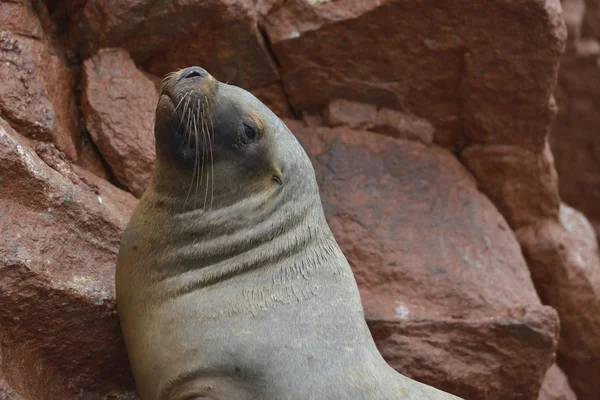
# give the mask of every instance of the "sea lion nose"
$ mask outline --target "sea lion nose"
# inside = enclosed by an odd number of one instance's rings
[[[187,68],[180,74],[180,79],[187,79],[195,77],[200,77],[202,78],[208,76],[208,72],[204,69],[200,67],[195,66]]]

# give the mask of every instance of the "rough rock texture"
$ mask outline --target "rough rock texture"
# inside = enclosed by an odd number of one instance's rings
[[[596,0],[585,0],[585,3],[587,11],[583,20],[583,33],[587,36],[592,36],[600,39],[600,1]]]
[[[460,149],[470,141],[523,146],[536,152],[543,149],[548,128],[556,109],[551,99],[559,58],[564,45],[566,31],[561,17],[559,0],[499,0],[480,2],[465,0],[447,0],[432,2],[421,0],[406,1],[388,0],[369,2],[354,0],[328,1],[278,0],[260,0],[258,6],[264,28],[278,61],[284,87],[294,111],[320,111],[332,100],[339,98],[373,104],[411,113],[430,120],[436,128],[435,142],[454,150]]]
[[[23,400],[23,398],[16,393],[3,379],[1,375],[0,376],[0,400]],[[0,358],[0,364],[1,362],[1,356]]]
[[[403,139],[413,140],[417,140],[429,145],[433,142],[434,132],[434,128],[427,120],[411,115],[386,108],[377,108],[375,105],[355,102],[342,99],[337,99],[329,103],[324,112],[324,119],[330,127],[342,126],[346,126],[353,129],[360,129],[372,131]],[[322,124],[317,122],[317,126]]]
[[[554,363],[548,370],[547,372],[539,394],[538,400],[577,400],[577,397],[571,388],[567,377],[561,369]]]
[[[118,325],[114,301],[114,266],[121,232],[136,201],[131,195],[114,188],[91,173],[79,175],[51,145],[30,142],[13,131],[0,126],[0,327],[1,377],[25,399],[75,399],[80,388],[92,391],[103,391],[131,386],[132,382]],[[35,146],[44,160],[38,156],[31,146]]]
[[[73,161],[78,160],[78,138],[76,130],[77,113],[74,92],[74,79],[72,73],[66,65],[66,61],[60,50],[55,45],[44,31],[41,23],[29,2],[25,0],[13,2],[0,1],[0,116],[8,121],[24,135],[34,139],[52,142]]]
[[[386,108],[378,109],[375,125],[371,130],[376,132],[403,139],[412,140],[417,140],[427,145],[432,144],[435,131],[433,126],[427,120]]]
[[[104,47],[123,47],[130,52],[134,60],[155,75],[161,76],[173,70],[191,65],[201,65],[220,80],[243,86],[248,89],[262,87],[275,83],[279,76],[257,25],[257,20],[253,1],[228,2],[219,0],[170,2],[147,0],[132,1],[126,0],[110,1],[87,1],[82,8],[74,7],[66,11],[71,13],[71,27],[70,38],[78,51],[85,59]]]
[[[597,31],[596,36],[585,36],[582,32],[583,19],[594,14],[594,3],[596,12],[600,12],[600,3],[596,1],[587,1],[587,10],[582,0],[570,0],[564,2],[565,16],[569,30],[569,40],[566,51],[561,61],[558,90],[556,95],[559,108],[559,112],[550,137],[552,150],[555,156],[556,165],[560,178],[560,191],[562,199],[568,204],[585,213],[588,218],[600,223],[600,112],[600,39],[600,31]],[[599,13],[596,21],[600,22]]]
[[[336,129],[298,129],[316,164],[328,218],[358,277],[370,326],[385,357],[402,372],[469,399],[534,399],[545,375],[541,396],[565,387],[563,376],[550,366],[559,328],[555,312],[539,303],[511,227],[518,230],[544,303],[558,307],[563,331],[559,361],[584,400],[597,380],[594,361],[595,307],[590,266],[595,262],[588,227],[569,231],[564,219],[557,223],[560,202],[552,157],[547,146],[547,132],[556,109],[551,93],[557,96],[561,111],[551,141],[561,178],[560,189],[567,202],[599,221],[597,115],[599,0],[565,0],[566,19],[571,37],[558,90],[553,91],[558,62],[566,38],[558,0],[425,1],[297,0],[220,1],[90,0],[15,0],[0,2],[0,117],[0,150],[0,395],[16,399],[99,399],[114,387],[113,398],[129,399],[130,378],[116,322],[111,275],[120,232],[135,199],[98,177],[113,179],[139,197],[148,181],[153,157],[151,118],[156,102],[155,87],[164,73],[194,64],[203,66],[219,79],[251,90],[281,117],[301,116],[312,125],[337,125]],[[583,272],[573,273],[577,253],[588,258]],[[408,142],[366,132],[351,132],[344,125],[413,141]],[[457,153],[475,180],[451,154],[436,147],[433,142]],[[30,142],[11,131],[11,125],[24,135],[43,142]],[[365,116],[351,110],[354,105],[370,110]],[[341,98],[347,103],[330,113]]]
[[[543,153],[535,153],[520,147],[505,145],[472,145],[462,152],[461,159],[465,165],[477,179],[479,185],[483,192],[487,194],[496,205],[512,227],[517,228],[534,223],[540,219],[556,216],[558,212],[560,201],[558,190],[558,180],[550,148],[547,145]]]
[[[377,118],[377,107],[372,104],[365,104],[341,99],[337,99],[330,102],[325,110],[324,114],[329,125],[333,127],[342,125],[347,126],[353,129],[367,129],[371,128],[375,125]]]
[[[531,399],[536,397],[543,378],[552,361],[558,335],[558,321],[555,311],[540,304],[518,244],[508,225],[489,200],[477,190],[475,181],[450,152],[413,142],[391,139],[386,136],[340,128],[304,128],[300,122],[287,121],[313,159],[328,220],[341,247],[352,266],[362,295],[366,316],[377,343],[385,358],[402,373],[467,399]]]
[[[158,98],[154,83],[138,70],[125,49],[110,49],[101,51],[84,63],[82,108],[87,128],[95,143],[117,180],[137,197],[141,197],[152,177],[155,157],[153,124],[156,105]]]
[[[536,288],[543,302],[553,307],[558,311],[561,321],[561,329],[558,353],[558,363],[568,376],[569,380],[579,399],[597,399],[600,392],[600,318],[600,257],[594,231],[589,223],[582,214],[563,204],[560,209],[560,220],[549,219],[519,230],[517,236],[529,265]]]
[[[293,115],[280,83],[273,83],[273,84],[259,88],[255,88],[250,90],[253,94],[273,111],[279,118],[291,118]]]

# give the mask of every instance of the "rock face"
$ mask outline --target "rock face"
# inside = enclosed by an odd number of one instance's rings
[[[416,140],[428,145],[433,142],[434,132],[434,127],[426,120],[411,115],[386,108],[378,108],[374,105],[355,102],[342,99],[337,99],[329,103],[324,113],[325,118],[329,126],[345,126],[355,129],[360,129],[372,131],[403,139]]]
[[[52,142],[74,162],[78,159],[78,141],[76,129],[77,114],[74,93],[74,78],[61,52],[51,41],[45,32],[33,8],[27,0],[22,2],[0,2],[0,116],[8,121],[24,135],[33,139]]]
[[[114,310],[113,269],[121,232],[136,198],[105,181],[110,179],[139,197],[151,178],[154,154],[152,128],[157,83],[165,72],[199,64],[221,80],[249,89],[282,117],[304,118],[312,128],[290,121],[315,163],[328,219],[358,278],[369,325],[386,360],[403,373],[468,399],[574,399],[564,375],[552,362],[558,336],[557,312],[540,304],[531,277],[543,303],[556,308],[561,319],[558,361],[581,400],[598,398],[598,257],[588,223],[561,200],[582,211],[600,228],[600,145],[598,141],[600,6],[599,0],[563,0],[570,40],[562,64],[559,87],[555,89],[558,62],[566,40],[559,0],[424,1],[294,0],[225,1],[83,0],[13,0],[0,3],[0,400],[135,398]],[[560,108],[550,141],[546,135],[557,109],[553,92]]]
[[[431,121],[436,129],[435,141],[455,151],[471,142],[517,145],[539,152],[543,149],[548,126],[555,111],[550,98],[566,32],[560,14],[559,0],[489,1],[476,3],[466,0],[429,2],[418,0],[402,2],[391,0],[368,2],[353,0],[331,1],[280,1],[264,0],[258,3],[266,33],[279,63],[282,79],[292,107],[297,111],[315,112],[324,108],[333,99],[340,98],[383,106],[401,111],[405,110]]]
[[[538,292],[544,303],[552,306],[558,311],[561,321],[561,330],[558,353],[558,363],[568,375],[571,384],[580,399],[595,399],[600,391],[600,383],[597,378],[600,374],[600,258],[594,230],[584,216],[566,205],[561,205],[560,221],[547,220],[519,230],[517,234],[530,268]]]
[[[577,397],[569,385],[568,379],[562,370],[554,363],[547,372],[539,394],[538,400],[577,400]]]
[[[556,167],[560,177],[560,192],[563,200],[595,221],[600,223],[600,115],[598,111],[600,107],[600,30],[592,29],[592,25],[600,28],[600,5],[597,1],[569,0],[563,2],[569,33],[569,41],[561,63],[557,96],[559,111],[556,122],[552,127],[551,142],[552,150],[555,155]],[[589,22],[586,29],[585,21]]]
[[[24,139],[14,132],[0,127],[0,310],[1,374],[18,394],[27,399],[75,399],[78,389],[103,390],[131,386],[131,378],[118,326],[114,301],[114,266],[121,232],[136,201],[131,195],[112,187],[92,174],[79,174],[50,146],[40,146],[39,151],[46,161],[42,160]]]
[[[117,180],[137,197],[141,197],[152,177],[155,156],[153,122],[158,98],[154,83],[138,70],[126,50],[120,49],[103,50],[84,62],[82,110],[84,114],[87,129]]]
[[[481,188],[494,202],[513,228],[517,228],[531,224],[541,219],[557,216],[560,202],[558,191],[558,181],[550,149],[547,145],[543,153],[536,153],[516,146],[502,145],[474,145],[467,148],[461,155],[461,159],[477,179]]]
[[[558,321],[553,309],[541,305],[531,281],[528,270],[517,243],[508,225],[489,200],[477,190],[475,181],[453,155],[443,149],[426,147],[418,143],[393,139],[380,135],[346,129],[306,128],[292,120],[289,124],[313,159],[327,217],[337,240],[352,266],[362,295],[366,316],[378,345],[387,361],[404,374],[467,399],[504,399],[509,392],[512,399],[531,399],[536,397],[543,378],[552,361],[558,333]]]
[[[169,3],[146,0],[132,2],[128,0],[111,1],[87,1],[81,8],[73,7],[65,13],[71,13],[71,31],[69,36],[80,54],[87,58],[103,47],[121,47],[127,49],[138,63],[155,75],[161,76],[176,69],[199,64],[207,69],[218,79],[250,89],[267,86],[276,82],[279,77],[257,25],[257,20],[253,1],[226,2],[217,0],[176,2]]]

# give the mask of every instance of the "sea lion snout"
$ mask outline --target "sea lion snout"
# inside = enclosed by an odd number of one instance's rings
[[[178,81],[185,79],[196,78],[194,77],[204,78],[210,75],[208,73],[205,69],[197,66],[193,66],[184,69],[180,71],[180,75],[178,79]]]

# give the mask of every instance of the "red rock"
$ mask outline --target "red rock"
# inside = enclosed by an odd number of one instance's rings
[[[550,142],[555,159],[559,178],[560,194],[563,201],[585,214],[588,218],[600,221],[600,116],[598,112],[600,105],[600,33],[596,39],[590,37],[582,38],[577,34],[581,29],[585,8],[578,2],[571,1],[565,2],[566,19],[570,22],[570,32],[574,32],[562,59],[559,77],[559,87],[556,95],[559,108],[559,113],[551,131]],[[591,2],[588,2],[588,9],[585,16],[589,15]]]
[[[600,258],[596,238],[592,227],[582,214],[563,204],[560,209],[560,220],[548,219],[518,230],[517,236],[529,265],[534,283],[544,304],[550,305],[557,310],[561,321],[561,328],[558,352],[558,364],[568,376],[571,385],[579,399],[596,399],[600,390],[600,306]]]
[[[377,119],[373,131],[402,139],[413,140],[418,140],[427,145],[432,144],[435,131],[433,126],[426,120],[411,115],[388,109],[383,108],[377,111]]]
[[[466,0],[444,0],[433,3],[421,0],[368,2],[357,0],[323,1],[290,0],[261,2],[257,8],[264,18],[264,27],[279,65],[282,80],[292,108],[298,112],[320,113],[332,100],[341,98],[407,112],[418,117],[426,118],[436,127],[435,142],[454,150],[461,149],[470,142],[518,145],[540,153],[544,147],[548,128],[556,111],[551,96],[566,34],[558,0],[500,0],[477,2]]]
[[[0,400],[23,400],[23,398],[17,394],[16,393],[2,378],[0,375]]]
[[[308,127],[321,127],[326,126],[325,120],[323,116],[319,114],[313,114],[303,113],[302,116],[302,122]]]
[[[579,40],[581,37],[581,27],[586,9],[585,0],[561,0],[561,4],[563,11],[563,16],[568,32],[568,42],[572,42],[574,39]]]
[[[292,117],[292,113],[280,83],[274,83],[264,87],[252,89],[251,92],[266,105],[280,118],[288,118]]]
[[[48,144],[36,144],[45,163],[28,144],[35,144],[0,124],[0,332],[1,376],[24,399],[70,400],[79,399],[78,390],[105,393],[113,389],[125,389],[133,385],[119,328],[114,299],[114,269],[121,233],[136,202],[133,196],[113,188],[91,173],[83,177],[69,167],[62,154]]]
[[[0,35],[0,115],[7,120],[23,134],[34,139],[52,142],[72,160],[77,160],[78,156],[76,123],[77,113],[74,92],[74,78],[71,71],[67,66],[65,57],[45,33],[28,0],[21,2],[0,2],[0,24],[2,28]]]
[[[539,394],[538,400],[577,400],[577,397],[571,388],[569,384],[567,376],[564,373],[556,364],[553,364],[547,372]]]
[[[153,122],[158,96],[154,83],[138,70],[125,49],[110,49],[102,51],[84,62],[84,83],[82,106],[87,128],[94,142],[117,180],[137,197],[141,197],[152,177],[155,157]]]
[[[342,99],[337,99],[329,103],[324,112],[324,118],[329,126],[333,127],[340,126],[346,126],[353,129],[360,129],[367,130],[387,135],[398,138],[410,140],[418,140],[425,144],[432,144],[434,133],[434,128],[428,121],[408,114],[385,108],[377,109],[376,105],[355,102]],[[313,126],[319,126],[323,124],[317,124]]]
[[[600,38],[600,1],[596,0],[585,0],[586,8],[586,13],[583,21],[583,30],[586,36],[590,36]]]
[[[543,153],[535,153],[517,146],[499,145],[474,145],[465,149],[461,154],[461,160],[469,170],[476,178],[481,189],[494,203],[513,228],[518,228],[536,222],[538,219],[557,216],[560,203],[556,170],[554,168],[552,153],[547,145]]]
[[[478,191],[475,181],[452,154],[439,148],[346,128],[305,128],[301,122],[285,121],[297,136],[314,162],[325,211],[330,225],[355,274],[362,296],[366,317],[378,345],[385,358],[401,373],[467,399],[532,399],[537,395],[546,371],[552,363],[558,337],[558,319],[555,311],[542,305],[535,291],[518,243],[507,223],[488,199]]]
[[[121,47],[127,49],[134,60],[154,75],[161,76],[176,69],[194,65],[202,66],[219,80],[242,86],[247,89],[259,88],[274,83],[279,77],[257,25],[257,19],[253,1],[247,0],[232,2],[217,0],[198,2],[157,3],[151,0],[143,0],[132,2],[128,0],[109,1],[88,1],[82,9],[72,15],[70,38],[84,57],[90,57],[102,47]]]
[[[87,170],[106,180],[110,180],[111,175],[104,162],[103,162],[97,149],[88,133],[87,132],[82,134],[80,139],[81,143],[80,157],[78,163],[80,165]]]
[[[343,125],[355,129],[366,129],[371,128],[375,125],[377,117],[377,106],[370,104],[366,104],[354,102],[342,99],[337,99],[330,102],[324,113],[326,119],[329,125],[333,127]]]

